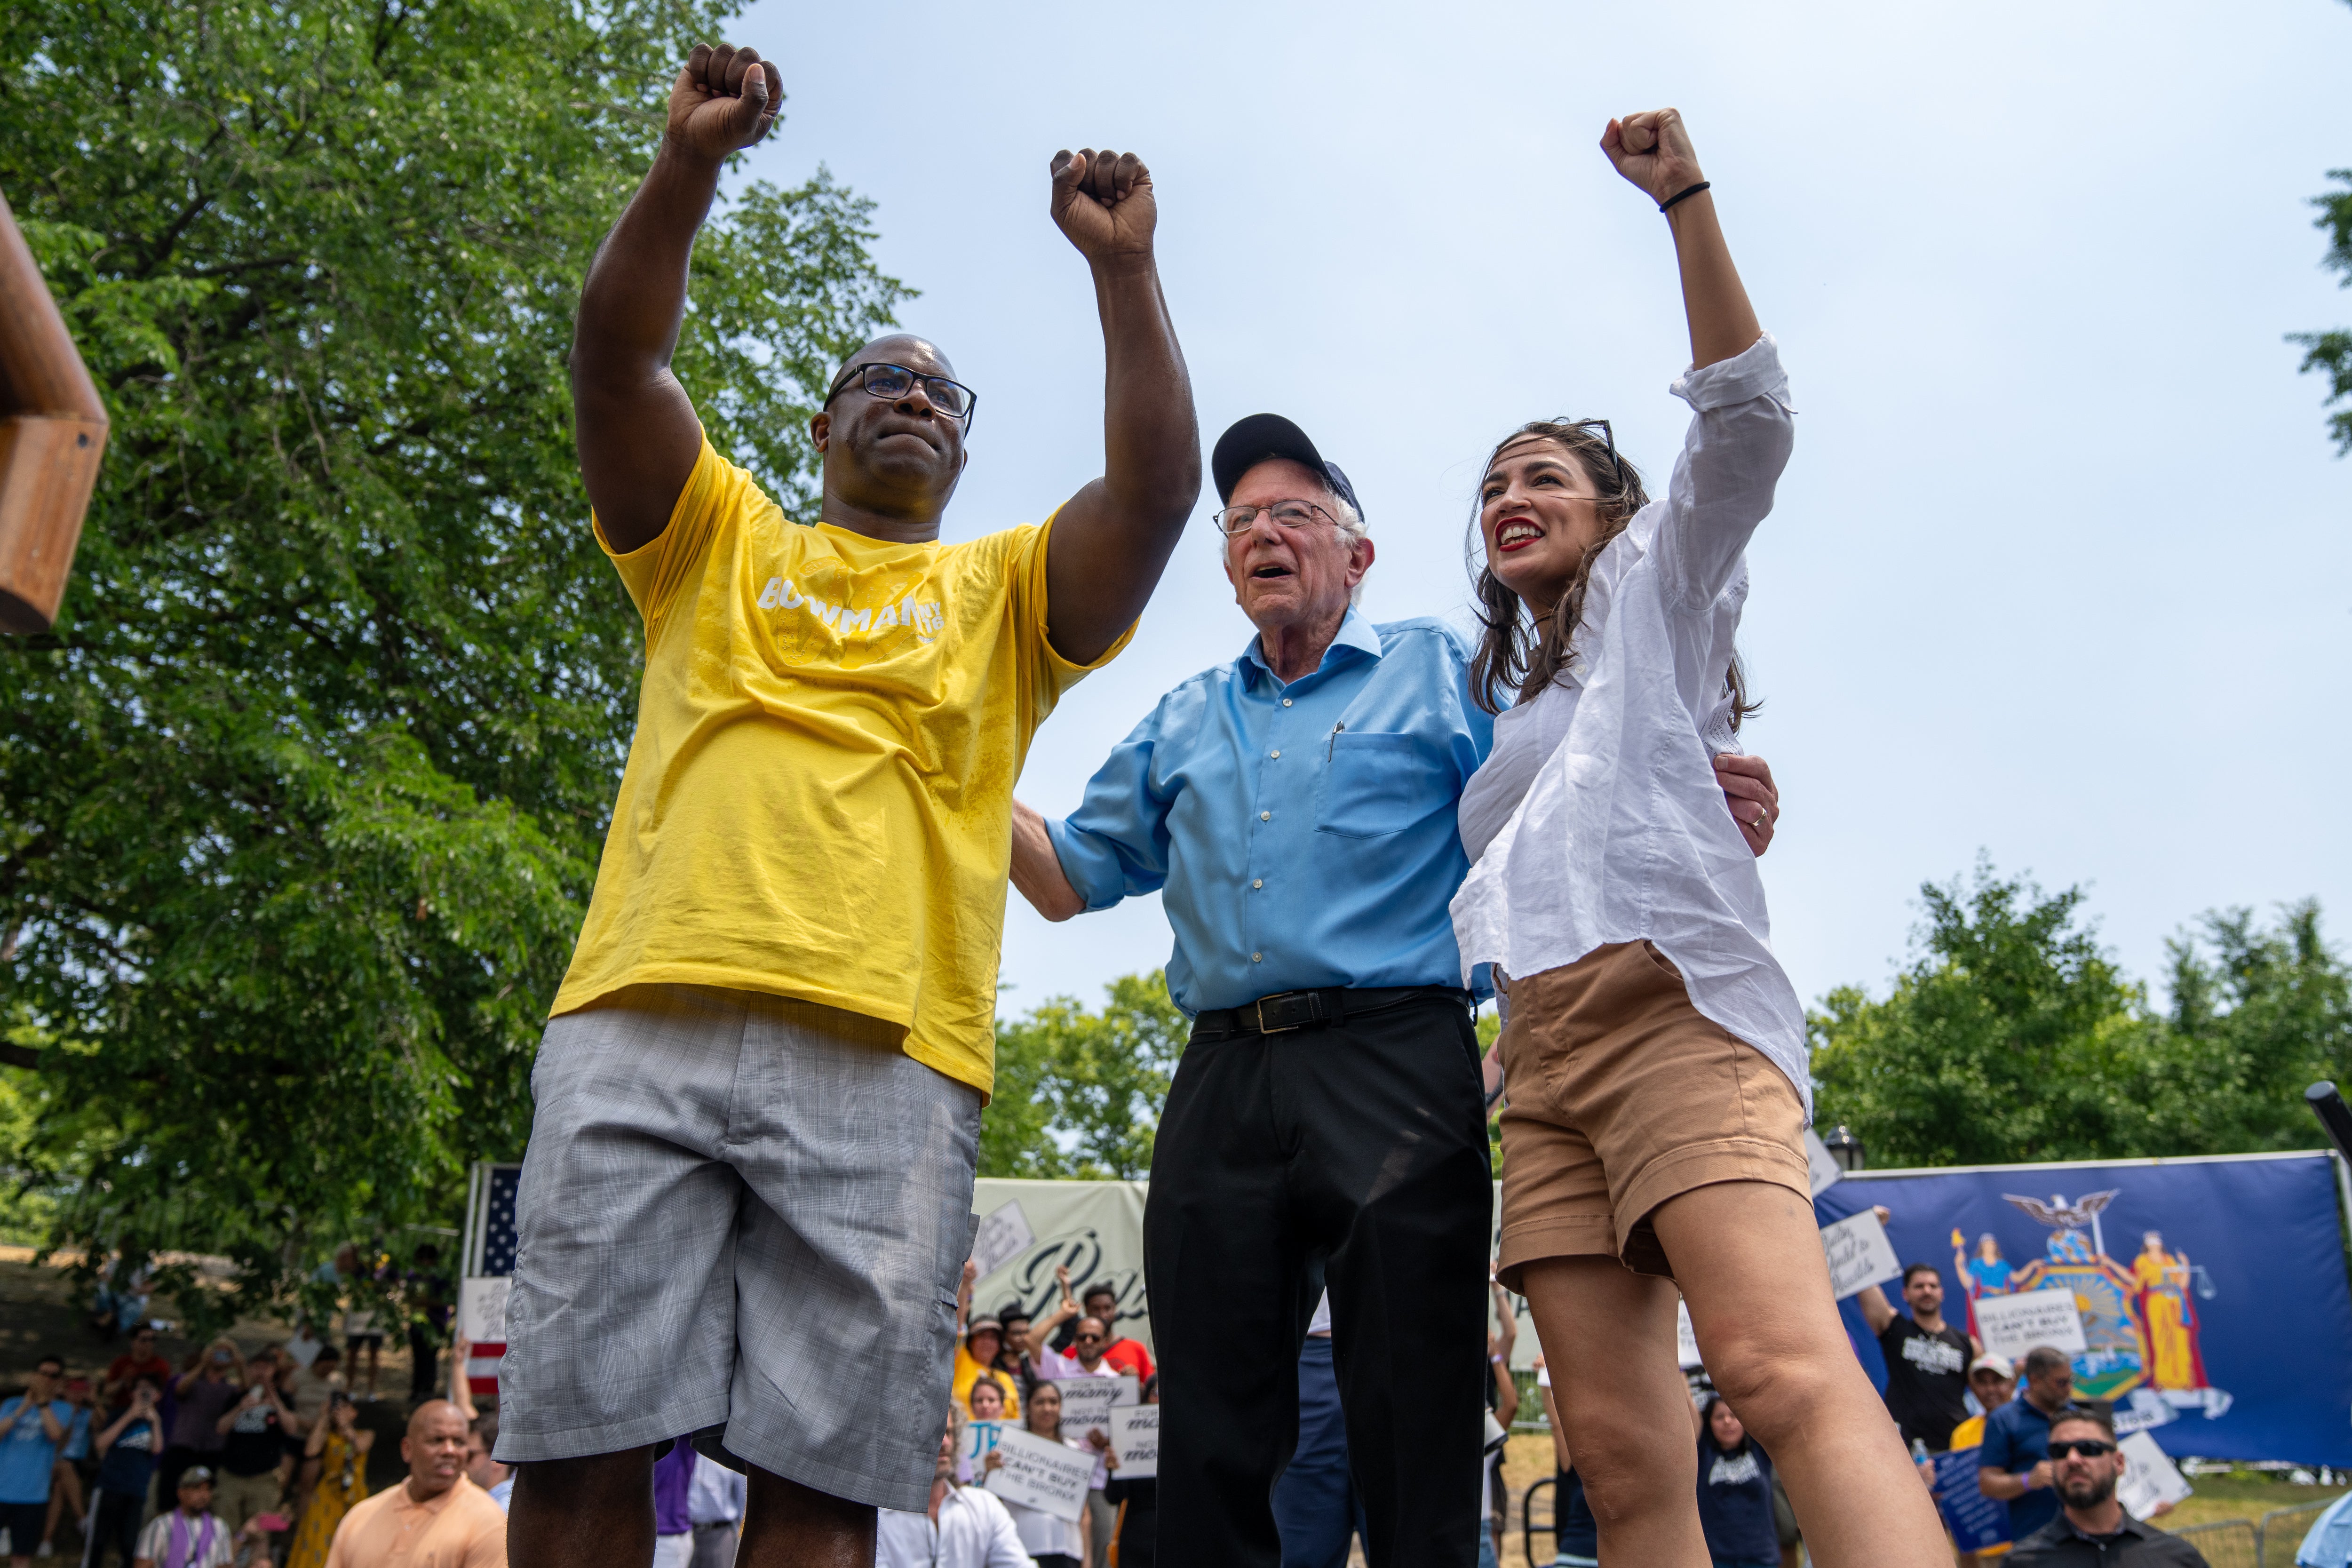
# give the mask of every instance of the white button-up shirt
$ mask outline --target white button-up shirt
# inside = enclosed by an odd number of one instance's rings
[[[1664,498],[1646,506],[1594,562],[1570,669],[1560,682],[1497,717],[1492,754],[1466,786],[1459,810],[1462,840],[1475,864],[1451,905],[1466,981],[1476,964],[1492,962],[1515,977],[1564,966],[1604,944],[1649,939],[1681,970],[1696,1009],[1771,1058],[1811,1108],[1803,1007],[1770,950],[1769,917],[1757,862],[1729,816],[1711,764],[1714,752],[1736,749],[1725,677],[1748,587],[1744,546],[1769,510],[1793,443],[1787,380],[1769,333],[1738,356],[1685,374],[1671,388],[1696,411]]]
[[[936,1523],[928,1513],[878,1509],[876,1568],[1034,1568],[1034,1560],[1022,1543],[1013,1520],[1000,1498],[979,1488],[954,1487],[941,1499]]]

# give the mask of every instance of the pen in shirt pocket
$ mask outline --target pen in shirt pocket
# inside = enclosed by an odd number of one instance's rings
[[[1335,752],[1337,737],[1345,730],[1344,720],[1336,723],[1327,742],[1327,764],[1332,761]]]

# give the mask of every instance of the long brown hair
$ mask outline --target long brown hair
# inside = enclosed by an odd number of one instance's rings
[[[1489,714],[1501,711],[1506,690],[1518,702],[1528,701],[1556,682],[1573,656],[1573,635],[1580,626],[1591,568],[1602,550],[1624,530],[1649,500],[1639,472],[1587,425],[1556,420],[1526,423],[1497,444],[1482,468],[1465,545],[1474,567],[1474,608],[1483,631],[1470,670],[1473,699]],[[1532,438],[1547,440],[1564,450],[1594,488],[1601,527],[1559,601],[1548,615],[1528,614],[1518,595],[1496,575],[1486,552],[1482,526],[1484,480],[1506,449]],[[1730,721],[1734,732],[1762,704],[1747,698],[1742,664],[1735,651],[1726,671],[1726,690],[1732,700]]]

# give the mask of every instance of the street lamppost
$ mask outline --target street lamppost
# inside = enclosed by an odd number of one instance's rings
[[[1864,1146],[1860,1139],[1844,1124],[1838,1124],[1822,1141],[1842,1173],[1849,1173],[1864,1169],[1866,1164]]]

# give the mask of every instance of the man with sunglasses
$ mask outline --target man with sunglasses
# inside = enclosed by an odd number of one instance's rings
[[[1068,819],[1052,822],[1015,804],[1013,882],[1050,921],[1161,889],[1176,943],[1166,971],[1172,998],[1195,1022],[1159,1125],[1145,1222],[1146,1279],[1163,1387],[1158,1548],[1167,1563],[1266,1565],[1287,1560],[1270,1496],[1297,1442],[1301,1351],[1327,1282],[1348,1467],[1356,1478],[1370,1563],[1468,1566],[1477,1555],[1491,1184],[1485,1089],[1448,904],[1469,869],[1455,818],[1463,786],[1490,750],[1494,720],[1470,697],[1468,639],[1434,618],[1373,625],[1354,607],[1376,553],[1351,482],[1290,419],[1261,413],[1229,428],[1212,454],[1225,574],[1256,634],[1238,658],[1185,680],[1115,749]],[[1740,758],[1725,775],[1743,823],[1777,799],[1761,762]]]
[[[2110,1419],[2095,1410],[2073,1405],[2051,1420],[2048,1452],[2053,1485],[2063,1508],[2060,1516],[2018,1542],[2010,1560],[2014,1568],[2208,1568],[2207,1560],[2193,1544],[2131,1516],[2115,1496],[2126,1465]]]
[[[754,49],[703,46],[676,78],[659,155],[589,268],[571,358],[578,450],[597,536],[646,622],[638,719],[590,908],[537,1059],[496,1458],[518,1465],[510,1550],[521,1568],[649,1560],[655,1454],[677,1432],[749,1473],[744,1564],[871,1562],[877,1506],[923,1509],[946,1408],[957,1275],[968,1254],[980,1110],[989,1089],[1012,789],[1032,735],[1066,689],[1123,646],[1198,495],[1199,443],[1186,373],[1155,272],[1150,175],[1132,153],[1059,153],[1052,163],[1051,215],[1090,267],[1106,345],[1105,469],[1044,522],[942,545],[940,524],[964,467],[977,400],[937,346],[909,334],[881,338],[849,356],[809,426],[821,461],[822,503],[794,521],[711,446],[669,361],[683,321],[692,247],[727,159],[773,126],[782,79]]]

